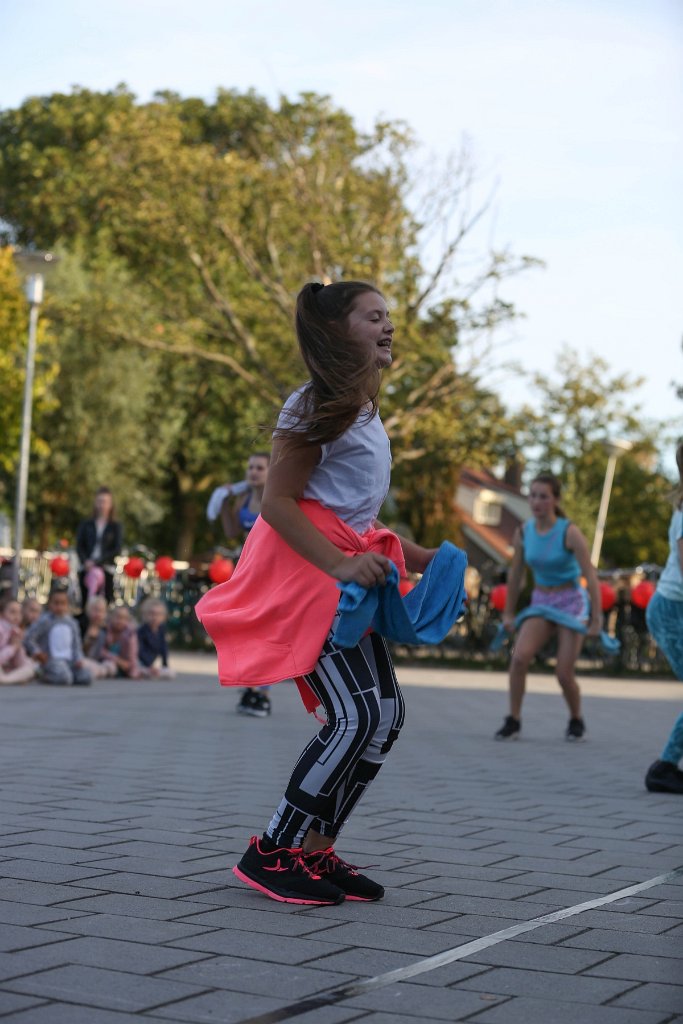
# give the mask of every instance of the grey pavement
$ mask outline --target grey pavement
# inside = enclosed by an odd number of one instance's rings
[[[235,715],[236,692],[218,687],[212,657],[177,654],[175,681],[102,681],[91,688],[7,687],[0,690],[0,1020],[25,1024],[124,1024],[129,1021],[294,1024],[411,1024],[418,1021],[474,1021],[486,1024],[665,1024],[683,1021],[683,875],[500,940],[487,936],[627,889],[683,867],[683,797],[647,794],[642,775],[659,752],[683,701],[683,685],[664,681],[583,680],[588,741],[564,743],[565,710],[552,678],[531,677],[520,742],[496,743],[491,739],[506,710],[503,674],[398,667],[407,702],[407,723],[382,772],[339,839],[338,851],[387,887],[382,903],[347,902],[333,908],[304,908],[276,903],[240,884],[229,871],[253,834],[263,832],[296,757],[316,728],[290,682],[272,689],[273,717],[260,721]],[[423,963],[442,954],[447,963]],[[402,968],[404,976],[380,977]]]

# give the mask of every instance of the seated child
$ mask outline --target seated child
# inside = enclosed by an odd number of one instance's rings
[[[165,603],[158,599],[147,599],[141,606],[141,611],[143,622],[138,628],[139,660],[143,671],[148,677],[167,678],[173,678],[175,674],[168,665],[168,649],[165,625],[167,617],[167,609]],[[159,657],[162,665],[154,665]]]
[[[105,642],[105,654],[116,664],[119,677],[140,678],[141,674],[138,659],[138,644],[137,633],[128,607],[124,605],[113,607],[110,613],[108,623]]]
[[[117,676],[118,668],[113,656],[107,653],[106,649],[107,623],[107,603],[104,597],[94,596],[87,601],[85,613],[81,620],[81,627],[84,631],[82,639],[84,655],[84,663],[94,679],[98,679]]]
[[[33,623],[39,619],[45,609],[37,598],[26,596],[21,605],[21,624],[24,630],[28,630]]]
[[[28,656],[23,645],[24,630],[21,625],[21,606],[17,601],[7,595],[0,602],[0,685],[7,685],[23,683],[32,680],[36,672],[36,664]]]
[[[90,673],[84,665],[80,633],[77,621],[71,616],[68,591],[64,585],[53,585],[48,599],[47,610],[27,631],[25,642],[28,652],[40,665],[38,677],[40,682],[53,685],[90,685],[92,680]]]

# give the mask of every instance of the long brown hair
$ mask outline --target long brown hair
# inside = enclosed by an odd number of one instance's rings
[[[530,485],[537,483],[544,484],[550,488],[552,494],[555,499],[555,513],[557,517],[563,518],[567,518],[566,514],[561,507],[559,503],[561,495],[562,485],[559,479],[555,475],[548,471],[543,471],[535,476]]]
[[[679,475],[679,481],[672,494],[672,500],[677,508],[683,508],[683,441],[680,441],[677,446],[676,453],[676,459]]]
[[[367,292],[381,293],[374,285],[358,281],[343,281],[324,286],[319,283],[306,283],[297,296],[295,325],[300,351],[311,378],[297,409],[290,411],[295,421],[292,426],[277,428],[276,437],[285,439],[286,447],[307,444],[324,444],[336,440],[353,424],[364,407],[368,408],[368,419],[376,414],[381,372],[376,364],[376,354],[349,337],[345,322],[357,298]]]

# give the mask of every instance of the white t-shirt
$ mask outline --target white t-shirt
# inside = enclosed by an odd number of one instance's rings
[[[71,628],[69,624],[56,622],[49,631],[49,649],[50,657],[54,659],[60,659],[71,661],[73,657],[72,642],[73,638]]]
[[[378,413],[372,418],[363,410],[352,426],[338,439],[322,446],[321,457],[306,485],[303,497],[319,501],[360,534],[373,525],[389,490],[391,462],[390,442]],[[295,427],[296,419],[287,412],[297,407],[306,386],[292,394],[287,400],[278,420],[278,427]]]

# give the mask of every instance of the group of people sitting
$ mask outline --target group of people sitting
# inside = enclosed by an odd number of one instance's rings
[[[104,596],[94,596],[87,601],[83,614],[77,618],[72,614],[67,586],[54,585],[45,606],[30,596],[20,603],[9,595],[0,599],[0,685],[26,683],[36,678],[41,684],[90,686],[92,680],[110,677],[143,678],[169,678],[174,675],[168,664],[168,647],[165,627],[167,611],[164,601],[148,597],[139,607],[140,624],[127,606],[109,607]]]

